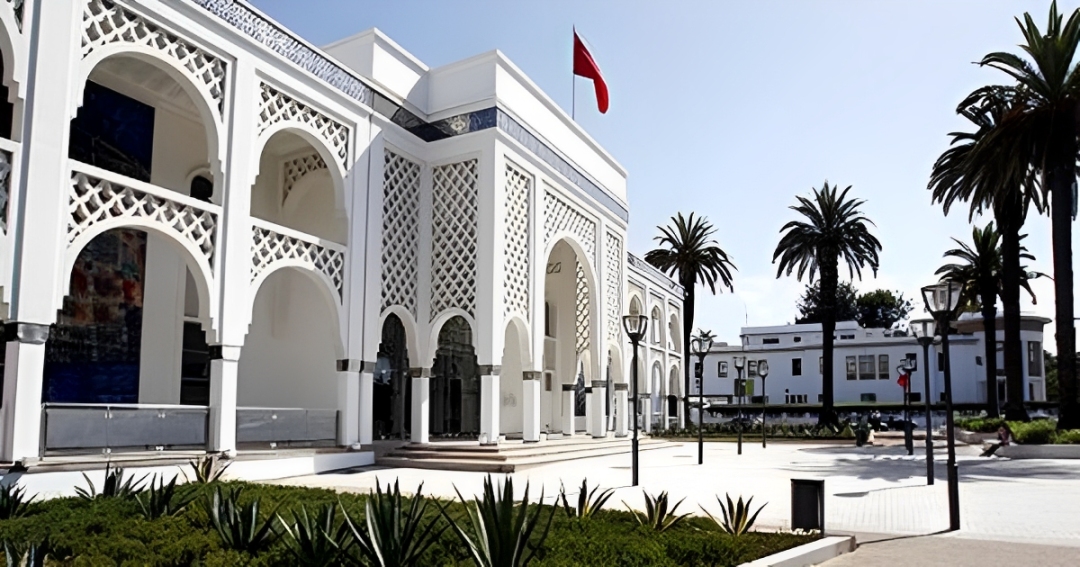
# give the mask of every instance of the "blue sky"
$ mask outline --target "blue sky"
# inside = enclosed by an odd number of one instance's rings
[[[630,248],[640,255],[652,247],[657,228],[678,211],[702,213],[717,227],[717,240],[738,264],[734,293],[699,296],[697,322],[728,342],[737,342],[740,326],[793,323],[803,284],[790,277],[777,278],[771,259],[780,227],[795,214],[786,208],[828,179],[867,201],[863,210],[874,222],[883,247],[878,277],[868,273],[855,286],[864,291],[885,286],[916,300],[919,287],[931,282],[952,237],[971,238],[965,210],[946,217],[931,204],[926,186],[932,162],[948,146],[947,132],[967,127],[955,114],[955,105],[973,88],[1007,79],[1002,73],[971,64],[990,51],[1015,50],[1022,37],[1013,18],[1029,10],[1043,27],[1050,2],[985,0],[921,1],[685,1],[457,1],[255,0],[254,5],[318,46],[376,26],[432,68],[493,49],[500,49],[567,111],[571,105],[571,30],[574,25],[587,39],[610,87],[611,107],[606,116],[596,113],[590,82],[579,80],[577,121],[629,170]],[[1051,273],[1050,219],[1031,215],[1026,226],[1027,244],[1037,258],[1031,268]],[[1053,316],[1052,282],[1043,279],[1035,284],[1039,305],[1025,304],[1024,311]],[[1047,326],[1046,347],[1053,352],[1052,327]],[[1073,11],[1076,3],[1062,2],[1062,11]]]

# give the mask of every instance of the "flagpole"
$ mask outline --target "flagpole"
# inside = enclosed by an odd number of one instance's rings
[[[572,50],[572,71],[571,75],[572,79],[572,120],[576,120],[576,78],[573,71],[574,50]],[[572,29],[573,36],[576,38],[576,25]]]

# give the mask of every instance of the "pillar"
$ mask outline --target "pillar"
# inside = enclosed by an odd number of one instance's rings
[[[573,384],[562,384],[562,431],[564,436],[570,436],[574,434],[574,429],[575,393],[573,389]]]
[[[429,442],[430,400],[430,368],[415,368],[411,370],[413,375],[412,392],[411,425],[411,442],[425,444]]]
[[[352,359],[337,360],[338,380],[338,446],[350,447],[359,443],[359,430],[361,398],[360,389],[360,361]]]
[[[374,363],[370,362],[363,362],[361,371],[359,377],[359,443],[363,446],[371,446],[373,443],[373,393]]]
[[[639,407],[643,408],[642,414],[643,428],[646,433],[651,433],[652,425],[652,419],[653,415],[652,410],[652,400],[650,395],[645,394],[638,400]]]
[[[241,346],[211,345],[210,350],[211,373],[210,380],[210,408],[208,442],[208,451],[222,453],[232,456],[236,451],[236,428],[238,360],[240,356]]]
[[[10,322],[5,325],[6,345],[3,390],[3,417],[4,437],[2,459],[9,462],[33,460],[39,456],[41,440],[43,371],[45,354],[45,346],[49,332],[49,326],[24,323]]]
[[[593,413],[592,402],[593,398],[591,385],[584,387],[585,401],[584,430],[586,435],[590,435],[592,432],[592,420],[594,412]]]
[[[541,422],[541,372],[535,371],[523,371],[522,392],[523,406],[522,410],[523,420],[523,442],[536,442],[540,440]]]
[[[590,404],[591,412],[589,425],[592,437],[597,438],[602,438],[606,437],[605,417],[605,402],[607,395],[606,381],[601,380],[593,380],[591,389],[592,393]]]
[[[628,417],[629,413],[628,402],[628,383],[614,383],[615,397],[615,437],[626,437],[628,433]]]
[[[480,430],[479,441],[481,445],[497,445],[499,440],[500,418],[500,408],[501,402],[499,366],[481,366],[481,401]]]

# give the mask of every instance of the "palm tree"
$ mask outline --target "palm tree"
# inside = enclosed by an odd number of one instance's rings
[[[732,270],[738,270],[729,256],[712,237],[715,232],[714,227],[702,217],[695,217],[693,212],[687,219],[679,212],[672,220],[672,226],[658,227],[662,234],[654,238],[661,246],[646,253],[645,260],[662,271],[675,277],[684,289],[682,352],[684,357],[688,356],[695,312],[696,286],[700,283],[706,284],[714,295],[717,283],[733,292],[733,282]],[[684,416],[690,416],[689,392],[690,388],[689,365],[684,363]]]
[[[833,349],[836,321],[834,309],[839,262],[842,258],[849,269],[849,277],[861,276],[861,269],[868,264],[875,274],[879,265],[880,241],[869,232],[868,225],[874,225],[858,208],[866,201],[846,198],[851,186],[840,192],[826,181],[821,190],[813,189],[812,199],[798,196],[799,204],[790,208],[805,217],[805,221],[790,221],[779,230],[783,235],[773,254],[773,263],[779,261],[777,277],[795,272],[800,281],[808,274],[811,284],[819,271],[821,276],[820,292],[825,314],[822,322],[823,350],[823,380],[822,392],[823,408],[818,422],[831,425],[837,422],[834,405],[833,370]]]
[[[1001,236],[991,221],[985,228],[973,227],[972,234],[973,247],[957,239],[952,239],[961,247],[945,252],[944,257],[953,257],[963,263],[947,264],[938,269],[936,274],[941,276],[941,281],[951,281],[964,287],[963,303],[978,306],[983,320],[984,342],[984,364],[987,380],[987,414],[991,417],[999,417],[999,406],[997,380],[996,334],[997,298],[1002,290],[1002,263]],[[1020,285],[1026,290],[1034,302],[1035,296],[1027,281],[1041,275],[1021,269],[1022,273]],[[1035,259],[1021,246],[1019,258],[1033,260]],[[1023,378],[1018,375],[1011,379],[1007,374],[1007,381]],[[1015,384],[1008,384],[1010,392],[1015,388]],[[1020,390],[1024,386],[1020,380]]]
[[[1017,103],[1016,111],[1011,113],[977,144],[1008,161],[1014,171],[1032,169],[1040,175],[1040,185],[1048,193],[1051,210],[1055,299],[1056,344],[1059,353],[1076,353],[1073,292],[1072,247],[1073,186],[1076,181],[1078,118],[1080,114],[1080,66],[1073,62],[1080,42],[1080,9],[1075,10],[1063,26],[1055,1],[1051,6],[1045,32],[1041,31],[1029,14],[1025,12],[1023,22],[1017,20],[1025,41],[1020,46],[1028,58],[1005,52],[996,52],[986,55],[979,64],[1002,70],[1016,81],[1016,85],[990,88],[1006,91]],[[1075,358],[1067,355],[1059,360],[1058,374],[1061,391],[1058,428],[1080,428],[1080,400],[1078,396]],[[1011,251],[1003,250],[1006,260]]]

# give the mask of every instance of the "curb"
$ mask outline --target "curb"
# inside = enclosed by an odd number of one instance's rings
[[[848,536],[829,536],[806,544],[743,564],[738,567],[806,567],[819,564],[855,549],[855,538]]]

